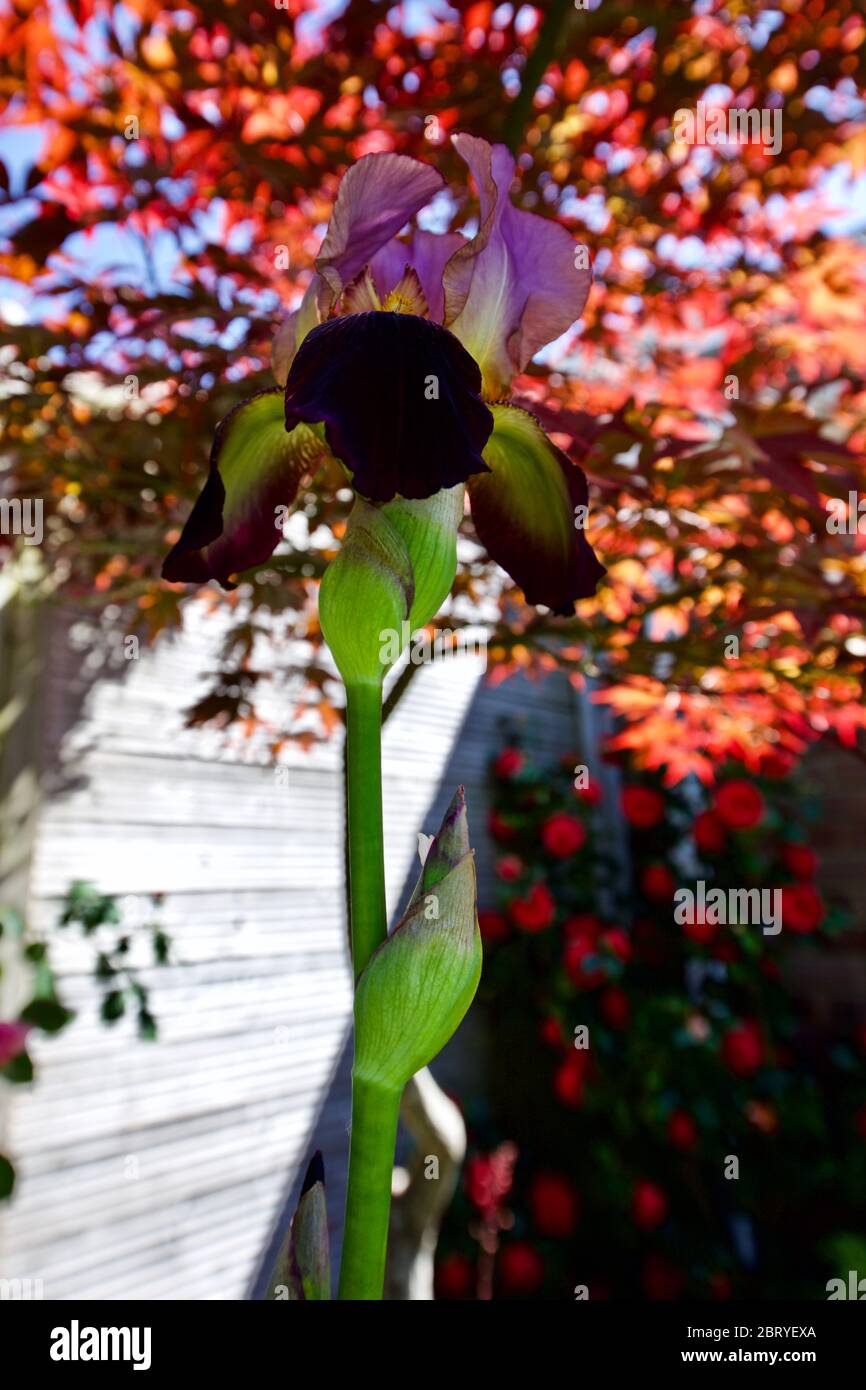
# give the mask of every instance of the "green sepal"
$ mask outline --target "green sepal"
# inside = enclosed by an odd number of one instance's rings
[[[439,834],[430,849],[418,884],[406,912],[390,937],[376,950],[359,978],[355,999],[355,1057],[353,1073],[360,1081],[398,1092],[414,1074],[431,1061],[451,1037],[472,1003],[481,974],[482,950],[477,918],[474,853],[468,848],[465,802],[462,787],[453,800]]]

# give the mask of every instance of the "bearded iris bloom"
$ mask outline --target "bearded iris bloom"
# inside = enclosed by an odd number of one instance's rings
[[[340,462],[359,496],[378,506],[396,498],[423,499],[465,483],[478,539],[533,603],[570,615],[576,600],[592,595],[603,571],[575,518],[588,502],[585,475],[550,441],[533,415],[508,401],[512,380],[540,349],[566,331],[582,314],[591,281],[571,235],[556,222],[513,207],[509,195],[516,165],[506,148],[463,133],[452,138],[474,181],[481,208],[475,236],[404,229],[445,185],[432,166],[390,152],[366,156],[347,172],[340,185],[330,224],[303,302],[278,331],[272,356],[279,388],[262,392],[235,408],[217,427],[207,482],[162,572],[169,581],[203,582],[213,577],[229,589],[236,575],[267,560],[281,538],[274,511],[295,501],[302,482],[332,455]]]

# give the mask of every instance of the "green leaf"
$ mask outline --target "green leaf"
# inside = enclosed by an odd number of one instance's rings
[[[27,1051],[22,1051],[9,1061],[0,1071],[0,1076],[14,1084],[26,1084],[32,1082],[34,1074],[32,1061]]]
[[[82,926],[86,935],[91,935],[101,924],[119,924],[120,915],[115,899],[108,895],[101,895],[92,883],[78,880],[73,883],[67,895],[65,909],[60,919],[61,926],[76,923]]]
[[[100,1012],[102,1020],[107,1023],[112,1023],[124,1016],[126,1005],[123,992],[119,990],[113,990],[107,994],[103,1000]]]
[[[54,1033],[59,1031],[67,1025],[74,1017],[74,1013],[63,1006],[57,999],[33,999],[22,1011],[20,1017],[21,1021],[39,1028],[48,1033]]]
[[[153,936],[153,952],[156,963],[162,965],[167,963],[169,956],[171,943],[171,939],[163,930],[155,930]]]
[[[139,1011],[138,1018],[138,1033],[140,1038],[145,1041],[154,1041],[157,1036],[157,1025],[156,1020],[152,1014],[147,1010],[143,1008]]]
[[[0,1200],[7,1199],[12,1193],[15,1183],[15,1170],[11,1162],[4,1154],[0,1153]]]
[[[101,951],[97,957],[94,973],[97,980],[107,980],[113,978],[117,972],[108,955]]]

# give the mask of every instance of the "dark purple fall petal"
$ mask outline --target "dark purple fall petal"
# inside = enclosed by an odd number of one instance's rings
[[[480,399],[481,376],[476,364],[452,333],[428,320],[413,315],[376,311],[342,316],[321,325],[308,334],[293,361],[286,386],[285,405],[286,428],[292,430],[300,423],[323,423],[330,450],[351,470],[356,491],[372,502],[387,502],[397,494],[410,499],[424,498],[465,481],[470,475],[488,471],[481,454],[493,427],[493,416]]]
[[[229,577],[269,558],[282,536],[282,530],[276,523],[276,508],[293,504],[301,481],[327,457],[327,450],[320,436],[305,426],[287,435],[284,421],[283,392],[279,388],[261,392],[234,408],[218,425],[211,452],[209,476],[180,537],[163,564],[162,577],[171,582],[203,583],[214,578],[226,589],[236,587]]]
[[[485,475],[471,478],[468,485],[473,520],[478,537],[490,555],[521,588],[529,605],[543,604],[558,615],[572,615],[575,601],[592,595],[605,571],[586,539],[584,528],[588,494],[585,474],[554,446],[532,415],[516,406],[494,405],[494,431],[484,453],[492,471]]]

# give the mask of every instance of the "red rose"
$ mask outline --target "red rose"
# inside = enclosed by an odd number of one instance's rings
[[[669,1117],[667,1128],[668,1138],[674,1147],[686,1152],[691,1152],[698,1144],[698,1131],[694,1120],[690,1114],[683,1110],[675,1110]]]
[[[597,780],[590,778],[585,786],[575,786],[575,792],[578,798],[589,805],[596,805],[600,803],[603,798],[603,793],[601,785]]]
[[[740,779],[732,779],[721,784],[716,790],[714,804],[716,812],[724,824],[731,830],[743,830],[752,828],[760,823],[765,813],[765,803],[760,790],[751,782]]]
[[[632,1217],[639,1229],[646,1231],[654,1230],[663,1223],[667,1215],[668,1203],[665,1192],[652,1181],[641,1179],[636,1182],[632,1195]]]
[[[730,1070],[737,1075],[745,1077],[752,1075],[759,1069],[764,1060],[764,1048],[759,1025],[753,1021],[745,1021],[729,1030],[723,1037],[721,1051],[723,1060]]]
[[[713,811],[706,811],[701,813],[695,818],[692,828],[693,837],[697,848],[704,853],[719,853],[724,849],[727,839],[725,825]]]
[[[762,775],[773,778],[779,779],[787,777],[793,770],[795,763],[795,758],[791,753],[779,750],[771,750],[761,754],[759,760],[759,769]]]
[[[0,1021],[0,1067],[5,1066],[24,1050],[29,1029],[29,1025],[14,1021]]]
[[[656,1301],[672,1301],[678,1299],[681,1293],[684,1281],[681,1271],[660,1255],[652,1254],[645,1259],[642,1272],[642,1284],[648,1299]]]
[[[522,874],[524,867],[522,861],[515,855],[506,855],[496,862],[495,869],[496,875],[504,882],[513,882]]]
[[[583,964],[586,958],[596,954],[596,944],[590,936],[575,936],[566,943],[563,958],[563,965],[573,985],[579,989],[590,989],[603,982],[606,977],[603,969],[585,969]]]
[[[620,961],[625,963],[630,960],[632,952],[631,942],[628,935],[620,928],[609,928],[600,935],[600,944]]]
[[[646,867],[641,876],[641,887],[647,898],[653,901],[665,901],[672,898],[676,889],[676,882],[671,872],[665,864],[657,863]]]
[[[706,921],[706,914],[700,915],[696,914],[696,920],[682,924],[682,929],[685,935],[698,944],[707,945],[713,940],[719,928],[718,923]]]
[[[495,774],[502,779],[508,780],[517,776],[523,769],[525,762],[523,754],[517,748],[507,748],[500,753],[494,763]]]
[[[498,1257],[498,1277],[501,1288],[505,1293],[517,1296],[527,1296],[537,1291],[544,1279],[544,1265],[541,1257],[535,1248],[527,1241],[513,1240],[504,1245]]]
[[[535,1227],[542,1236],[564,1238],[573,1234],[579,1218],[579,1199],[575,1187],[567,1177],[553,1172],[541,1172],[534,1177],[529,1192],[529,1205]]]
[[[781,891],[781,912],[783,928],[798,933],[810,933],[820,926],[824,919],[825,909],[820,894],[811,884],[805,883],[784,886]]]
[[[564,1041],[560,1022],[554,1016],[548,1016],[542,1020],[539,1026],[539,1036],[546,1045],[553,1047],[561,1047]]]
[[[731,1298],[732,1294],[732,1284],[729,1275],[723,1272],[715,1272],[710,1276],[709,1285],[712,1297],[717,1300],[726,1300]]]
[[[542,841],[548,852],[557,857],[565,858],[577,852],[586,841],[587,833],[583,823],[578,819],[565,813],[558,813],[549,817],[544,823],[541,830]]]
[[[595,939],[601,929],[601,922],[592,914],[587,913],[576,915],[568,919],[563,926],[563,933],[566,940],[586,937]]]
[[[509,930],[507,920],[503,914],[492,911],[483,911],[478,914],[479,929],[483,940],[489,942],[497,942],[506,938]]]
[[[782,858],[785,865],[794,876],[801,880],[810,880],[814,878],[817,868],[817,856],[811,848],[805,845],[790,844],[784,847]]]
[[[472,1262],[464,1256],[455,1252],[448,1255],[438,1262],[435,1273],[436,1298],[446,1299],[467,1300],[473,1292],[475,1281],[475,1271]]]
[[[617,987],[610,987],[603,992],[599,1001],[600,1009],[603,1017],[610,1027],[618,1029],[625,1028],[628,1024],[630,1013],[629,999],[625,991]]]
[[[663,799],[655,790],[635,785],[623,787],[621,795],[621,809],[627,821],[633,826],[640,829],[647,829],[659,823],[663,819],[665,806]]]
[[[588,1067],[588,1055],[586,1051],[572,1050],[559,1066],[554,1074],[554,1090],[561,1103],[571,1108],[580,1108],[583,1098],[585,1078]]]
[[[548,888],[542,884],[535,884],[525,898],[514,900],[509,909],[513,923],[522,930],[534,933],[545,929],[552,923],[555,913],[555,902]]]
[[[496,811],[492,811],[488,817],[488,829],[490,834],[494,839],[502,841],[507,841],[514,838],[515,833],[515,829],[506,822]]]

